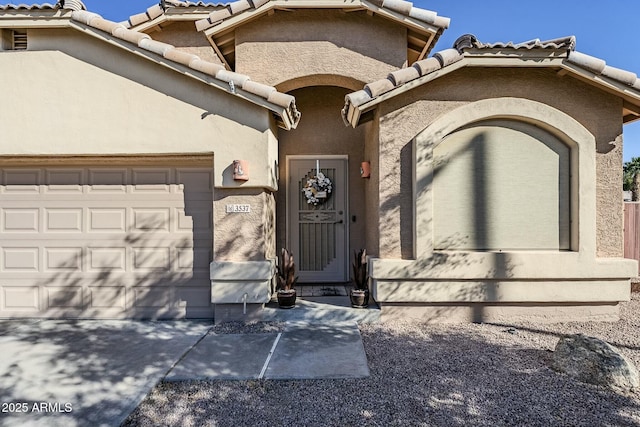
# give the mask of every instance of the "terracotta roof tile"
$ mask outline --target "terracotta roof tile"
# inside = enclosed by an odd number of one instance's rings
[[[386,78],[384,79],[378,80],[365,85],[365,91],[373,98],[377,97],[395,88],[394,83],[391,78]]]
[[[203,73],[214,76],[221,70],[225,70],[225,68],[222,64],[209,62],[210,61],[204,61],[199,58],[189,63],[189,66],[194,69]]]
[[[197,55],[181,50],[172,48],[167,50],[163,55],[166,59],[171,61],[176,62],[183,64],[187,64],[191,68],[193,68],[191,64],[200,59]]]
[[[413,7],[412,3],[402,0],[384,0],[381,6],[407,16],[408,16],[411,11]]]
[[[107,20],[100,18],[96,18],[92,20],[92,26],[105,32],[109,33],[113,33],[117,28],[121,27],[121,25],[112,21]]]
[[[86,10],[86,6],[79,0],[60,0],[55,3],[27,4],[22,3],[18,4],[8,4],[0,5],[0,11],[19,10],[26,10],[30,11],[43,10],[56,10],[60,9],[75,10]]]
[[[195,2],[191,1],[167,0],[165,0],[165,5],[169,5],[175,7],[216,7],[223,6],[226,4],[223,2],[216,2],[218,3],[199,1]]]
[[[463,59],[463,54],[454,48],[450,48],[436,53],[432,56],[439,60],[443,68],[450,65]]]
[[[624,70],[610,66],[605,66],[604,70],[602,71],[602,75],[609,78],[630,86],[634,86],[638,80],[638,78],[636,74],[632,72]]]
[[[56,10],[60,9],[75,10],[87,10],[86,6],[79,0],[58,0],[57,2],[53,3],[28,4],[22,3],[16,4],[12,3],[6,4],[0,4],[0,10],[27,10],[31,11],[40,10]]]
[[[577,72],[582,74],[589,73],[604,77],[618,83],[629,87],[637,92],[636,96],[640,103],[640,80],[635,73],[608,66],[604,60],[590,56],[575,50],[576,40],[574,36],[542,41],[538,39],[519,43],[481,43],[474,35],[464,35],[454,42],[454,47],[435,53],[432,57],[414,63],[411,67],[395,71],[386,78],[367,84],[364,89],[348,94],[345,98],[345,107],[342,112],[345,123],[349,124],[352,109],[363,106],[384,94],[398,88],[410,82],[450,66],[471,56],[479,51],[490,51],[490,56],[484,53],[483,58],[496,57],[509,57],[509,51],[525,50],[532,51],[538,50],[545,51],[552,51],[555,56],[543,56],[542,58],[556,59],[561,58],[566,66],[577,67]]]
[[[238,1],[232,2],[228,5],[231,11],[231,14],[235,15],[240,13],[251,8],[252,8],[252,4],[248,2],[250,1],[244,0],[240,0]]]
[[[136,45],[139,45],[141,41],[147,39],[151,39],[147,34],[141,33],[134,31],[129,30],[121,26],[119,26],[112,31],[112,35],[116,37]],[[86,24],[92,26],[91,23]]]
[[[10,4],[0,5],[0,10],[6,11],[11,10],[31,10],[29,11],[38,10],[52,10],[59,9],[59,3],[54,4],[46,3],[41,4],[34,4],[30,5],[24,4]]]
[[[414,80],[420,76],[420,72],[417,68],[413,67],[409,67],[402,69],[398,70],[389,74],[388,78],[390,78],[395,86],[401,85],[409,81]]]
[[[224,6],[227,4],[220,2],[216,2],[218,3],[198,1],[199,2],[171,0],[164,0],[164,8],[160,4],[150,7],[144,12],[130,16],[128,20],[122,23],[128,28],[134,27],[155,19],[165,14],[166,10],[173,9],[206,8],[204,9],[216,9]]]
[[[438,16],[436,12],[413,7],[413,3],[403,0],[372,0],[371,3],[389,11],[441,28],[448,28],[450,24],[450,19],[445,17]],[[203,31],[215,26],[226,19],[251,9],[258,9],[271,0],[239,0],[228,4],[225,9],[221,9],[213,12],[205,19],[196,22],[197,31]],[[363,2],[361,7],[372,8]],[[337,8],[340,2],[335,2]]]
[[[354,106],[358,106],[364,104],[372,99],[370,93],[364,90],[360,90],[352,93],[347,94],[345,98],[348,106],[350,104]]]
[[[256,82],[250,80],[246,80],[242,85],[242,89],[252,93],[260,96],[266,99],[268,99],[272,92],[276,91],[275,87]]]
[[[283,107],[289,107],[295,103],[295,98],[291,95],[276,91],[271,93],[268,98],[267,101]],[[299,119],[300,114],[296,111]]]
[[[575,47],[576,40],[574,36],[566,37],[543,41],[536,39],[519,43],[508,42],[506,43],[502,42],[494,43],[483,43],[479,41],[472,35],[466,35],[465,37],[472,37],[474,47],[478,48],[495,49],[499,48],[520,49],[561,49],[565,48],[573,50]]]
[[[419,76],[425,75],[442,68],[442,61],[435,57],[431,57],[429,58],[415,62],[412,67],[417,69],[419,73]]]
[[[579,52],[573,51],[569,55],[572,63],[582,68],[590,71],[596,74],[601,74],[606,67],[606,63],[604,60]]]
[[[232,16],[232,11],[228,8],[222,8],[224,9],[217,10],[211,13],[207,19],[199,20],[195,23],[197,31],[202,31]]]
[[[169,44],[154,40],[149,35],[128,29],[123,25],[103,19],[100,15],[82,10],[72,12],[71,16],[72,20],[110,34],[115,37],[136,45],[140,48],[160,56],[165,59],[208,75],[219,81],[229,84],[231,93],[237,94],[237,89],[258,97],[269,103],[274,104],[283,109],[288,116],[286,126],[295,128],[301,116],[295,105],[295,97],[280,93],[273,87],[251,81],[249,76],[226,70],[223,65],[202,60],[197,56],[180,50]]]

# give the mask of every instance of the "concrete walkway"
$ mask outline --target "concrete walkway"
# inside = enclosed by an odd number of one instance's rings
[[[255,334],[235,334],[223,335],[209,334],[179,362],[166,377],[166,381],[214,379],[232,379],[236,380],[257,379],[304,379],[359,378],[369,376],[367,361],[358,328],[355,322],[326,324],[322,325],[297,322],[287,324],[283,333]]]
[[[118,426],[160,380],[201,379],[244,379],[343,378],[368,376],[369,372],[360,335],[355,322],[318,324],[288,322],[283,333],[214,335],[210,322],[179,321],[167,322],[103,321],[0,320],[0,427],[27,426]]]

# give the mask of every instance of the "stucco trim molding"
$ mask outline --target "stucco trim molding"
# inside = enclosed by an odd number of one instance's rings
[[[275,273],[275,260],[265,260],[263,261],[213,261],[210,265],[211,293],[211,302],[215,304],[229,304],[254,303],[264,304],[269,302],[271,297],[271,283]]]
[[[582,125],[566,113],[544,104],[521,98],[495,98],[470,103],[444,114],[415,136],[414,143],[414,260],[384,259],[370,258],[369,268],[374,298],[383,305],[389,303],[429,304],[436,303],[486,303],[504,304],[523,303],[532,304],[596,302],[606,304],[614,304],[629,298],[629,279],[637,273],[636,261],[617,258],[596,259],[596,180],[595,137]],[[514,120],[531,124],[544,129],[570,147],[571,175],[571,251],[433,251],[433,180],[434,176],[433,151],[448,135],[467,125],[493,119]]]
[[[577,121],[561,111],[543,103],[521,98],[495,98],[474,102],[458,108],[442,116],[417,135],[414,141],[414,158],[416,166],[414,184],[416,246],[415,253],[418,258],[427,258],[432,256],[433,251],[432,242],[431,215],[433,171],[432,157],[434,148],[447,136],[464,126],[482,121],[496,119],[509,119],[528,123],[544,129],[555,136],[570,147],[572,175],[571,188],[571,204],[579,209],[572,209],[571,250],[595,259],[596,249],[596,182],[595,137]]]

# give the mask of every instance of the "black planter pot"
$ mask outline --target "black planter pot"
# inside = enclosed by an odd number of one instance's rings
[[[296,298],[297,294],[295,288],[290,290],[278,290],[277,295],[278,303],[280,308],[289,309],[295,307]]]
[[[350,294],[351,306],[355,308],[367,308],[369,304],[369,290],[367,289],[364,290],[360,289],[351,289]]]

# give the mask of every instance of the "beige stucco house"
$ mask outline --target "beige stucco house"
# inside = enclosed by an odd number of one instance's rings
[[[409,317],[423,320],[616,319],[619,302],[629,299],[629,280],[638,271],[634,261],[622,259],[622,125],[640,117],[640,83],[635,74],[608,66],[604,61],[576,51],[574,38],[511,44],[485,44],[467,34],[448,50],[430,52],[450,20],[401,0],[241,0],[224,5],[166,0],[118,25],[92,13],[78,0],[65,0],[55,5],[0,5],[0,59],[2,106],[0,127],[0,317],[191,318],[237,319],[247,302],[249,315],[256,318],[271,295],[276,253],[285,246],[294,254],[301,283],[349,282],[349,253],[364,247],[369,253],[370,286],[384,318]],[[304,187],[319,171],[331,181],[331,190],[311,201]]]

